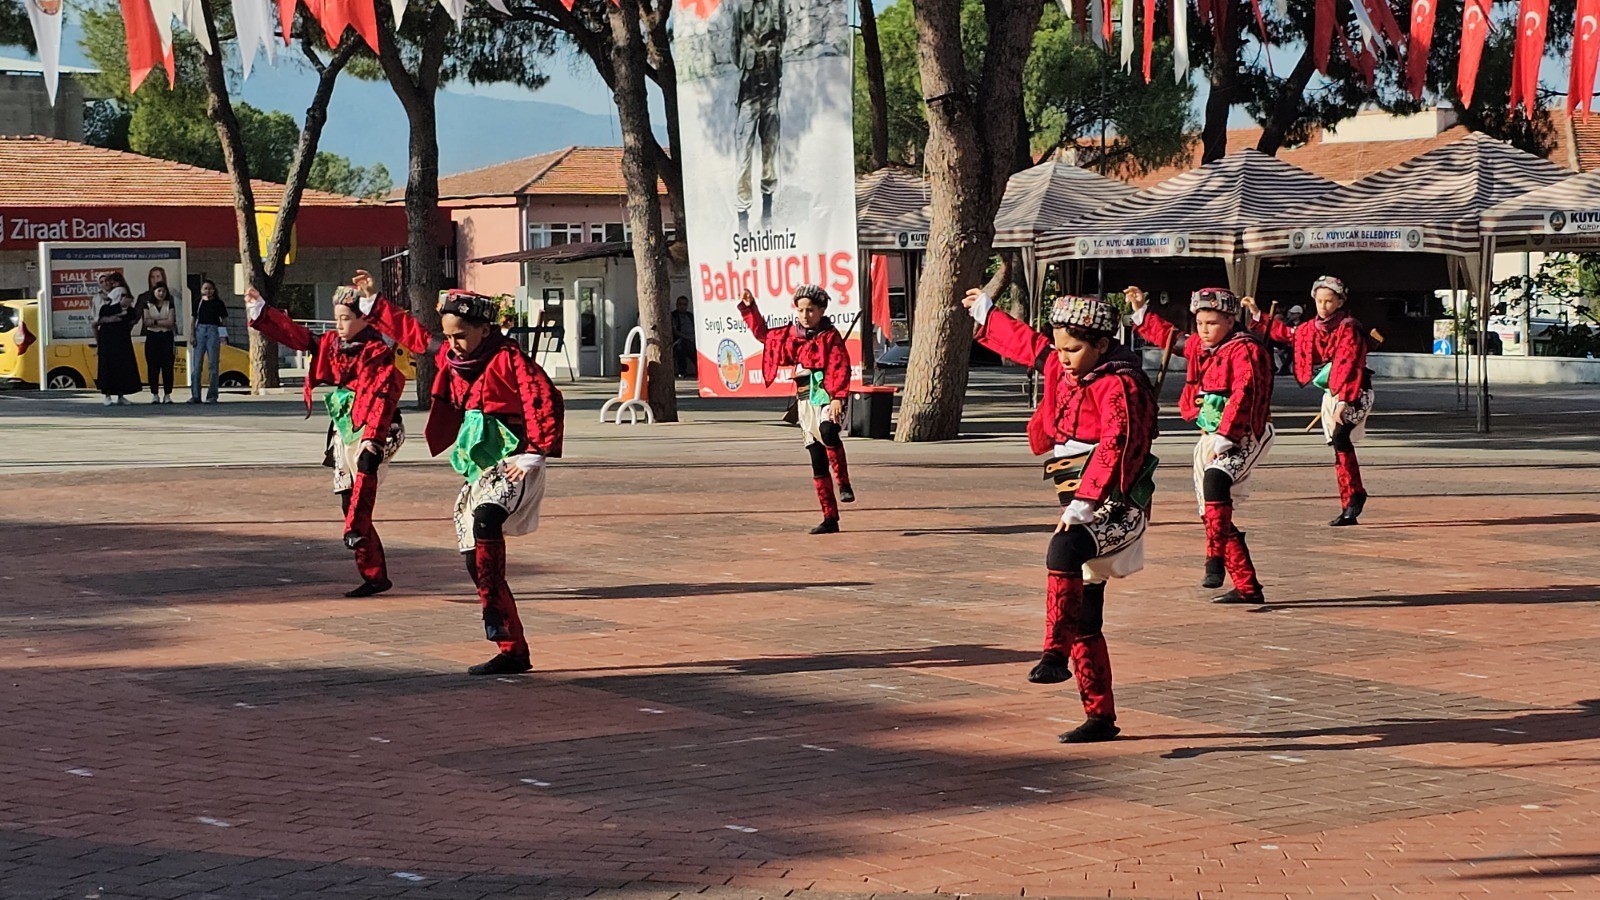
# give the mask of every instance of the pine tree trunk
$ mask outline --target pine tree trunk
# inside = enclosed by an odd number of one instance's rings
[[[872,0],[858,0],[861,33],[870,107],[872,147],[870,165],[870,170],[875,171],[889,165],[889,135],[885,75],[875,13]]]
[[[409,161],[405,201],[407,228],[406,302],[413,315],[434,334],[439,334],[438,296],[443,284],[442,264],[434,234],[435,218],[438,214],[438,156],[436,98],[445,51],[445,30],[453,26],[442,6],[431,7],[428,28],[414,76],[408,69],[387,16],[380,16],[378,57],[389,82],[407,115]],[[435,359],[425,353],[413,357],[416,373],[416,409],[427,409],[431,403],[431,389],[436,372]]]
[[[1209,78],[1210,86],[1201,138],[1203,147],[1202,164],[1219,160],[1227,154],[1228,119],[1232,108],[1239,98],[1238,74],[1240,39],[1238,22],[1244,20],[1240,10],[1231,9],[1227,20],[1229,24],[1218,36]]]
[[[1314,55],[1308,47],[1286,81],[1268,119],[1264,124],[1262,134],[1256,148],[1260,152],[1274,156],[1282,146],[1289,131],[1300,119],[1306,107],[1304,96],[1306,88],[1315,70]]]
[[[919,0],[913,7],[919,46],[919,67],[928,109],[929,137],[924,157],[931,184],[932,220],[926,257],[918,287],[915,329],[896,441],[946,440],[958,435],[967,382],[973,323],[958,301],[967,287],[980,285],[993,240],[995,216],[1016,156],[1017,120],[1022,104],[1022,72],[1042,10],[1042,0],[988,4],[989,41],[976,98],[971,92],[963,55],[960,0]],[[984,131],[984,123],[998,124]]]
[[[640,328],[644,331],[644,372],[647,379],[647,399],[658,422],[677,422],[676,393],[672,360],[671,304],[667,249],[665,244],[655,156],[659,149],[651,131],[645,70],[646,54],[638,0],[623,0],[607,7],[612,39],[611,58],[615,80],[613,86],[623,144],[622,171],[628,192],[627,207],[636,270]]]

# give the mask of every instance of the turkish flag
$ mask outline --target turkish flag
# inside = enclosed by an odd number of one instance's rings
[[[892,334],[891,320],[892,316],[889,297],[888,256],[874,253],[871,257],[870,269],[871,313],[872,324],[879,329],[887,336]]]
[[[1316,0],[1312,49],[1317,71],[1326,76],[1328,69],[1328,60],[1333,38],[1333,33],[1337,23],[1336,0]]]
[[[1492,0],[1464,0],[1463,23],[1457,89],[1464,107],[1470,107],[1489,25],[1489,13]]]
[[[164,51],[151,7],[148,0],[120,0],[127,44],[130,80],[130,92],[136,91],[151,70],[158,65],[164,65],[169,77],[169,87],[173,86],[175,79],[174,59],[171,50]]]
[[[1600,0],[1578,0],[1574,26],[1573,53],[1568,98],[1568,113],[1575,111],[1586,118],[1588,114],[1596,77],[1597,63],[1600,59]]]
[[[1530,119],[1534,115],[1537,98],[1538,76],[1546,39],[1548,0],[1522,0],[1518,12],[1516,41],[1514,45],[1510,105],[1513,109],[1519,105],[1524,106],[1526,114]]]
[[[1413,0],[1409,40],[1407,47],[1405,83],[1407,90],[1416,98],[1420,100],[1422,96],[1435,22],[1435,0]]]

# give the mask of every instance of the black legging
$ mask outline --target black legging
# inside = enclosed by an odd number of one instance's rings
[[[503,538],[503,524],[510,515],[503,507],[492,504],[485,504],[477,507],[473,510],[473,532],[475,540],[497,540]]]
[[[171,332],[153,331],[146,334],[145,339],[144,350],[149,388],[153,395],[161,391],[170,394],[173,387],[175,362],[174,337]]]
[[[829,463],[827,453],[828,448],[838,449],[842,447],[841,429],[839,425],[830,421],[822,421],[819,426],[820,441],[811,443],[807,447],[811,460],[814,477],[819,478],[829,477]]]
[[[1354,451],[1354,446],[1351,436],[1356,427],[1348,423],[1340,423],[1331,433],[1331,446],[1337,452],[1350,453]]]
[[[1208,503],[1218,503],[1231,504],[1231,487],[1233,483],[1232,477],[1225,472],[1217,469],[1207,469],[1204,473],[1202,483],[1202,492],[1204,501]]]
[[[1097,556],[1095,540],[1088,529],[1082,526],[1072,526],[1053,535],[1047,551],[1047,567],[1050,571],[1081,577],[1083,563]],[[1082,607],[1076,621],[1076,633],[1081,639],[1098,636],[1102,632],[1105,582],[1084,583]]]

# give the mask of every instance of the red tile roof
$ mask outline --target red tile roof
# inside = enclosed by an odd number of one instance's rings
[[[625,196],[627,191],[621,171],[622,147],[569,147],[564,149],[443,177],[439,184],[441,200],[516,196],[521,195],[558,195]],[[397,192],[392,198],[403,196],[403,192]],[[664,185],[657,188],[664,193]]]
[[[1464,126],[1453,126],[1431,137],[1411,139],[1338,142],[1324,142],[1320,129],[1305,145],[1280,149],[1276,157],[1317,175],[1342,183],[1349,183],[1412,158],[1420,154],[1458,140],[1469,132]],[[1193,148],[1191,162],[1186,166],[1170,166],[1127,180],[1137,187],[1143,188],[1161,182],[1201,164],[1203,149],[1197,140]],[[1227,153],[1257,146],[1262,134],[1262,128],[1229,129],[1227,137]]]
[[[55,206],[234,207],[232,184],[229,174],[160,159],[46,137],[0,137],[0,206]],[[369,202],[337,194],[307,190],[301,203],[308,206],[364,206]],[[283,185],[256,179],[251,185],[258,204],[273,205],[281,198]]]

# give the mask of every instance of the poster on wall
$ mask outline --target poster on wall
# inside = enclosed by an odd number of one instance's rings
[[[189,317],[186,286],[187,275],[185,245],[177,242],[39,243],[40,264],[41,340],[57,344],[86,344],[95,342],[93,324],[103,299],[99,282],[100,276],[115,273],[125,278],[136,299],[160,282],[168,285],[178,312],[178,340],[187,338]]]
[[[772,327],[793,324],[792,291],[805,283],[821,285],[831,296],[829,313],[849,345],[854,381],[861,377],[861,330],[854,187],[851,41],[846,4],[824,0],[677,0],[673,35],[684,159],[684,188],[701,396],[725,397],[780,394],[794,391],[789,371],[781,369],[776,384],[762,383],[761,349],[736,309],[741,294],[749,289]]]

